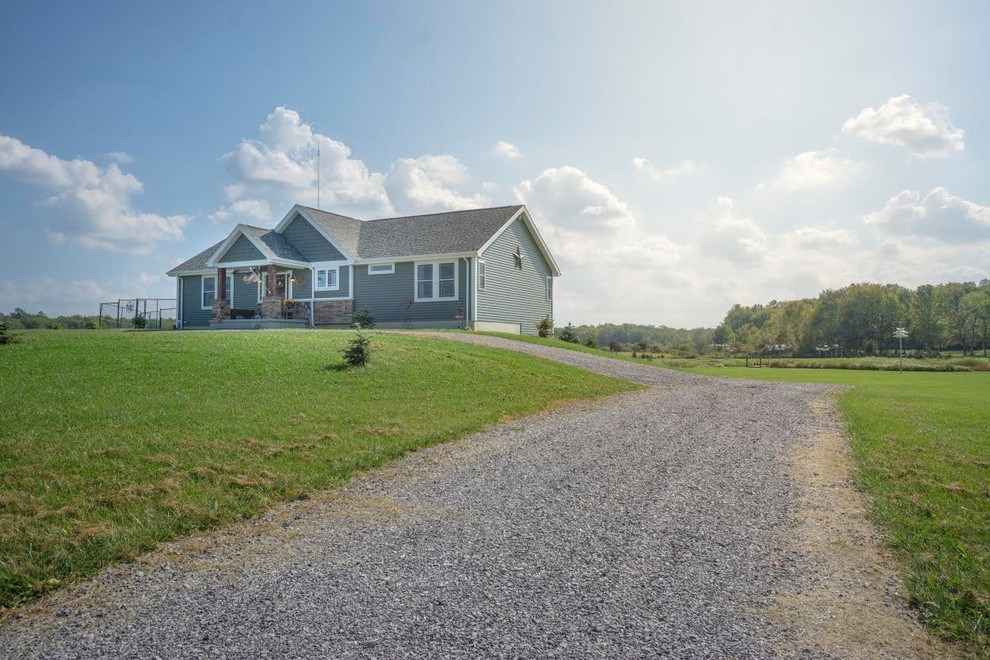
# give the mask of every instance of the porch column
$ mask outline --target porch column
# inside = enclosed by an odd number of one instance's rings
[[[276,296],[277,291],[276,272],[276,266],[273,264],[269,264],[267,268],[268,279],[267,292],[267,296],[272,297]]]
[[[226,268],[218,268],[215,283],[215,293],[212,305],[212,320],[215,322],[220,322],[230,317],[230,303],[227,297],[225,288],[226,272]]]
[[[276,267],[273,263],[267,266],[267,283],[266,294],[262,299],[260,308],[261,318],[265,319],[278,318],[282,318],[282,299],[277,296]]]

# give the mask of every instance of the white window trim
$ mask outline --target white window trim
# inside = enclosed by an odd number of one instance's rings
[[[338,291],[340,287],[340,270],[339,266],[330,267],[314,268],[314,281],[313,283],[314,291]],[[329,271],[335,271],[334,283],[335,282],[334,286],[325,286],[321,287],[316,285],[321,271],[327,272],[327,282],[329,282]]]
[[[367,272],[369,276],[374,275],[395,274],[395,263],[377,263],[375,264],[367,264]],[[388,268],[388,270],[383,270],[376,272],[372,270],[374,268]]]
[[[210,306],[203,306],[203,302],[205,295],[205,281],[208,279],[213,280],[213,299],[215,299],[217,294],[217,288],[216,275],[203,275],[201,279],[200,301],[202,310],[212,310],[212,300]],[[229,274],[225,276],[229,284],[227,291],[227,299],[233,307],[233,274]]]
[[[546,301],[552,301],[553,297],[553,277],[549,275],[546,278],[545,291]]]
[[[458,259],[444,259],[446,260],[424,261],[420,261],[414,262],[414,302],[443,302],[459,300],[459,276]],[[439,297],[438,295],[428,298],[421,298],[419,295],[419,267],[423,265],[432,265],[432,276],[433,290],[435,294],[439,294],[439,268],[440,264],[449,264],[453,264],[454,270],[454,295],[451,297]]]
[[[486,262],[483,260],[478,260],[478,290],[486,290],[487,284],[487,273]]]

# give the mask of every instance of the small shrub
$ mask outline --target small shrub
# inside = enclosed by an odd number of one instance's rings
[[[347,347],[343,350],[344,362],[347,366],[354,367],[363,367],[370,361],[371,349],[371,340],[361,332],[362,328],[359,323],[355,323],[356,337],[350,340]]]
[[[0,345],[11,344],[19,342],[21,340],[20,335],[12,333],[8,330],[8,325],[6,321],[0,321]]]
[[[579,343],[578,337],[574,331],[574,326],[570,322],[559,332],[558,338],[563,341],[576,344]]]
[[[598,348],[598,340],[596,332],[593,329],[590,334],[586,338],[584,342],[585,346],[593,348]]]
[[[94,317],[86,320],[85,326],[86,329],[99,329],[100,325],[98,319]]]
[[[65,328],[64,324],[55,320],[51,320],[47,326],[48,329],[55,330],[60,330]]]
[[[144,329],[147,324],[146,318],[138,314],[135,314],[131,321],[134,328],[137,329]]]
[[[549,314],[537,323],[537,327],[538,335],[543,338],[551,337],[553,334],[553,321]]]
[[[617,340],[613,339],[609,341],[608,348],[610,352],[621,352],[622,348],[621,344]]]
[[[375,325],[375,319],[367,308],[363,308],[354,313],[352,321],[353,323],[361,328],[373,328]]]

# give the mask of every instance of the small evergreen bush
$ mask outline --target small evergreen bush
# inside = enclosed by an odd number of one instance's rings
[[[19,342],[21,340],[20,335],[12,333],[8,330],[8,326],[6,321],[0,321],[0,345],[11,344]]]
[[[361,332],[362,328],[359,323],[355,323],[356,337],[350,340],[343,353],[345,365],[352,367],[365,367],[370,360],[371,350],[371,340]]]
[[[547,315],[537,323],[538,335],[543,338],[551,337],[553,334],[553,321],[550,315]]]
[[[361,328],[373,328],[375,324],[374,318],[367,308],[363,308],[354,313],[352,320],[353,323]]]
[[[574,330],[573,324],[569,322],[561,331],[557,337],[563,341],[576,344],[580,342]]]

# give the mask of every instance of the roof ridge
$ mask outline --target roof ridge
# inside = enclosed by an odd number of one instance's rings
[[[378,218],[362,221],[366,223],[370,222],[374,222],[382,220],[388,220],[407,219],[430,216],[436,216],[485,211],[491,211],[512,208],[520,208],[524,204],[516,204],[512,205],[506,205],[491,207],[481,207],[466,209],[428,213],[417,214],[413,215],[395,216]]]

